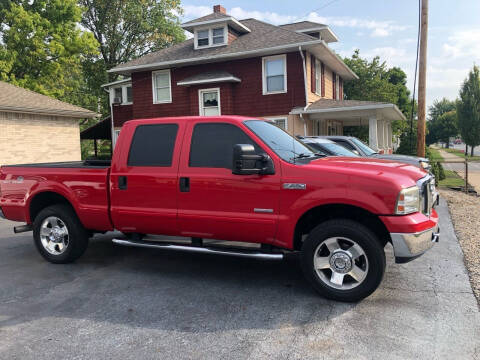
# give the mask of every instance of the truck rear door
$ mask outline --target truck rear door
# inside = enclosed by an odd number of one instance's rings
[[[181,146],[184,129],[184,123],[180,121],[157,121],[153,120],[146,123],[131,123],[125,125],[115,150],[116,154],[112,163],[110,186],[111,190],[111,215],[115,228],[123,232],[135,232],[149,234],[155,234],[176,235],[178,230],[177,216],[178,184],[178,169]]]
[[[180,163],[179,176],[179,210],[178,215],[180,232],[182,236],[209,238],[236,241],[259,242],[274,242],[278,217],[280,189],[280,165],[275,163],[276,173],[272,175],[232,175],[233,149],[234,144],[253,144],[259,153],[268,153],[268,151],[260,146],[235,122],[231,123],[226,119],[209,122],[190,122],[187,127]]]

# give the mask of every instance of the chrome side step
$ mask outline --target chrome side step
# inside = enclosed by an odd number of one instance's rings
[[[211,254],[217,254],[231,256],[260,259],[265,260],[281,260],[284,258],[284,254],[280,253],[266,253],[243,250],[231,250],[227,248],[223,249],[208,247],[199,247],[184,245],[174,245],[176,244],[140,240],[142,241],[133,241],[125,239],[112,239],[113,243],[120,245],[126,246],[150,248],[164,249],[167,250],[182,251]]]

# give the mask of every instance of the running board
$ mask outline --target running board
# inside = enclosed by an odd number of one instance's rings
[[[265,260],[281,260],[284,258],[284,254],[280,253],[264,253],[245,250],[246,251],[240,250],[220,249],[209,247],[199,247],[184,245],[177,245],[169,243],[165,243],[140,240],[142,241],[134,241],[123,239],[113,239],[112,241],[116,244],[126,246],[150,248],[164,249],[167,250],[182,251],[211,254],[217,254],[231,256],[260,259]]]

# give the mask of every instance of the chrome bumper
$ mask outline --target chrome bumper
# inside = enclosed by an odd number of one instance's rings
[[[432,247],[435,243],[439,241],[440,233],[439,226],[417,233],[390,233],[394,250],[394,254],[396,263],[403,263],[408,262],[420,256]]]

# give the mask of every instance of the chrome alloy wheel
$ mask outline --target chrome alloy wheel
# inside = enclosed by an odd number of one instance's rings
[[[64,222],[59,218],[55,216],[51,216],[42,221],[40,232],[40,237],[42,245],[46,251],[53,255],[59,255],[65,252],[69,244],[69,234],[68,229]]]
[[[367,256],[361,246],[351,239],[340,237],[333,237],[325,240],[315,249],[313,263],[317,274],[322,282],[331,287],[336,289],[345,290],[353,289],[362,283],[365,279],[368,273],[369,267]]]

